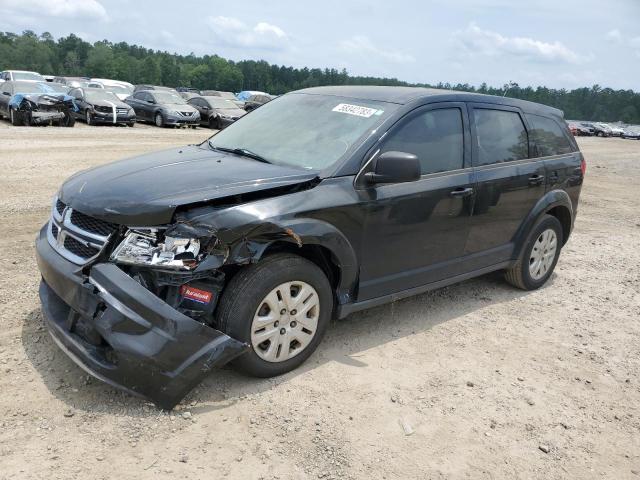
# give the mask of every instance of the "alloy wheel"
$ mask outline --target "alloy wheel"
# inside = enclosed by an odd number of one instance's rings
[[[300,281],[285,282],[275,288],[260,302],[253,319],[251,326],[251,342],[253,350],[262,359],[269,362],[283,362],[297,355],[308,347],[316,334],[320,312],[320,301],[317,291],[308,283]]]
[[[530,255],[529,264],[529,273],[532,279],[539,280],[545,276],[550,269],[554,261],[557,248],[557,235],[553,229],[545,229],[539,236],[534,244]]]

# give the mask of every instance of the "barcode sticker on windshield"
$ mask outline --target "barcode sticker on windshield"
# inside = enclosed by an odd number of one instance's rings
[[[382,110],[379,110],[371,108],[355,105],[341,103],[332,109],[332,111],[337,112],[344,113],[361,117],[368,118],[374,115],[378,115],[382,114]]]

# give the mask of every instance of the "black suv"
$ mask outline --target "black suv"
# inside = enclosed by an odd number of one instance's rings
[[[264,377],[282,374],[300,365],[319,345],[330,319],[497,270],[503,270],[509,283],[526,290],[536,289],[548,280],[573,227],[586,163],[558,109],[513,99],[431,89],[350,86],[313,88],[287,94],[248,114],[204,143],[151,154],[78,173],[63,184],[53,201],[52,214],[36,241],[38,263],[43,279],[39,290],[45,319],[54,339],[71,358],[100,379],[150,399],[163,408],[171,408],[212,369],[233,360],[234,366],[252,375]]]

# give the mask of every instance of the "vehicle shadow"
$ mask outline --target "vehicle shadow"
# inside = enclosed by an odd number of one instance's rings
[[[276,378],[260,379],[246,376],[226,367],[210,375],[186,397],[183,403],[189,404],[197,399],[197,404],[189,408],[192,412],[197,413],[224,409],[246,396],[266,391],[330,362],[337,362],[356,368],[367,367],[365,351],[408,336],[427,331],[437,325],[489,306],[514,300],[529,293],[507,285],[500,273],[493,273],[454,285],[353,314],[343,320],[332,322],[323,341],[316,352],[298,369]],[[149,402],[132,396],[92,378],[59,350],[44,328],[40,309],[35,309],[25,316],[22,329],[22,343],[27,357],[51,393],[70,407],[89,412],[122,413],[123,409],[131,416],[145,416],[149,410]],[[543,288],[551,288],[555,278],[554,274]]]

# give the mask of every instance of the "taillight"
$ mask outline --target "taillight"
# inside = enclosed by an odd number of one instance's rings
[[[581,160],[581,166],[580,166],[583,177],[584,176],[586,172],[586,162],[584,158],[584,156]]]

